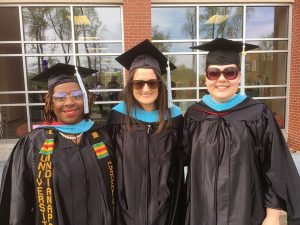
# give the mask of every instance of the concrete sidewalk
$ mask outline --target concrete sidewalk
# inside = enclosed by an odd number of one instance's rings
[[[0,182],[1,184],[2,174],[3,168],[8,157],[14,146],[17,142],[19,140],[13,139],[4,139],[6,140],[0,139]]]
[[[298,151],[296,152],[291,154],[296,165],[299,175],[300,175],[300,151]]]

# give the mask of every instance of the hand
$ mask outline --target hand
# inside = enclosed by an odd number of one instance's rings
[[[280,225],[280,215],[281,213],[279,209],[277,209],[267,208],[266,211],[266,216],[262,224],[263,225]]]
[[[279,218],[269,216],[269,217],[267,216],[264,220],[262,224],[263,225],[280,225],[280,221]]]

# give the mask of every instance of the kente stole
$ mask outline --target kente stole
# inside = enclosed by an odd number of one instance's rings
[[[42,147],[37,155],[36,162],[34,165],[34,181],[35,185],[36,205],[38,211],[36,216],[37,220],[37,224],[50,225],[58,225],[57,214],[55,204],[55,200],[53,188],[53,164],[52,162],[53,152],[55,148],[54,143],[54,130],[46,130],[47,134],[47,137]],[[87,132],[88,138],[98,160],[98,163],[101,169],[104,176],[106,188],[107,196],[108,201],[110,209],[112,213],[112,220],[115,216],[115,181],[114,170],[112,160],[107,148],[104,143],[101,139],[99,134],[96,130],[92,132]]]

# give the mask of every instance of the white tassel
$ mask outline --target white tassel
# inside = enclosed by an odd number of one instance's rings
[[[245,43],[243,43],[242,57],[241,62],[241,76],[240,89],[240,93],[241,95],[245,95],[245,58],[246,54],[245,49]]]
[[[172,92],[171,87],[172,89],[171,80],[171,74],[169,59],[167,62],[167,69],[166,67],[167,73],[167,82],[168,98],[168,108],[171,108],[173,106],[172,97]]]
[[[76,65],[75,68],[75,72],[76,70],[75,74],[77,78],[79,85],[83,93],[84,103],[84,114],[88,114],[89,112],[88,102],[88,98],[87,93],[85,88],[81,77],[78,71],[78,69]]]

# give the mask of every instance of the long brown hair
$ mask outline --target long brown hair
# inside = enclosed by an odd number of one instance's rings
[[[45,103],[44,112],[44,120],[48,123],[50,123],[54,121],[57,121],[57,118],[54,112],[53,103],[52,97],[54,92],[54,87],[52,87],[45,96],[44,99]],[[82,116],[86,119],[89,119],[91,114],[92,104],[93,104],[95,100],[95,96],[87,90],[88,100],[89,110],[89,114],[86,115],[86,117],[84,117],[85,115]]]
[[[161,78],[160,75],[155,72],[157,78],[160,82],[157,99],[155,101],[155,106],[159,113],[159,120],[157,125],[158,125],[156,132],[157,134],[165,128],[170,126],[171,124],[171,113],[168,107],[167,87]],[[126,107],[125,125],[128,130],[132,131],[132,109],[137,106],[141,108],[142,108],[141,104],[134,98],[133,93],[133,88],[131,82],[133,79],[136,70],[132,70],[129,74],[127,82],[123,90],[124,100]]]

